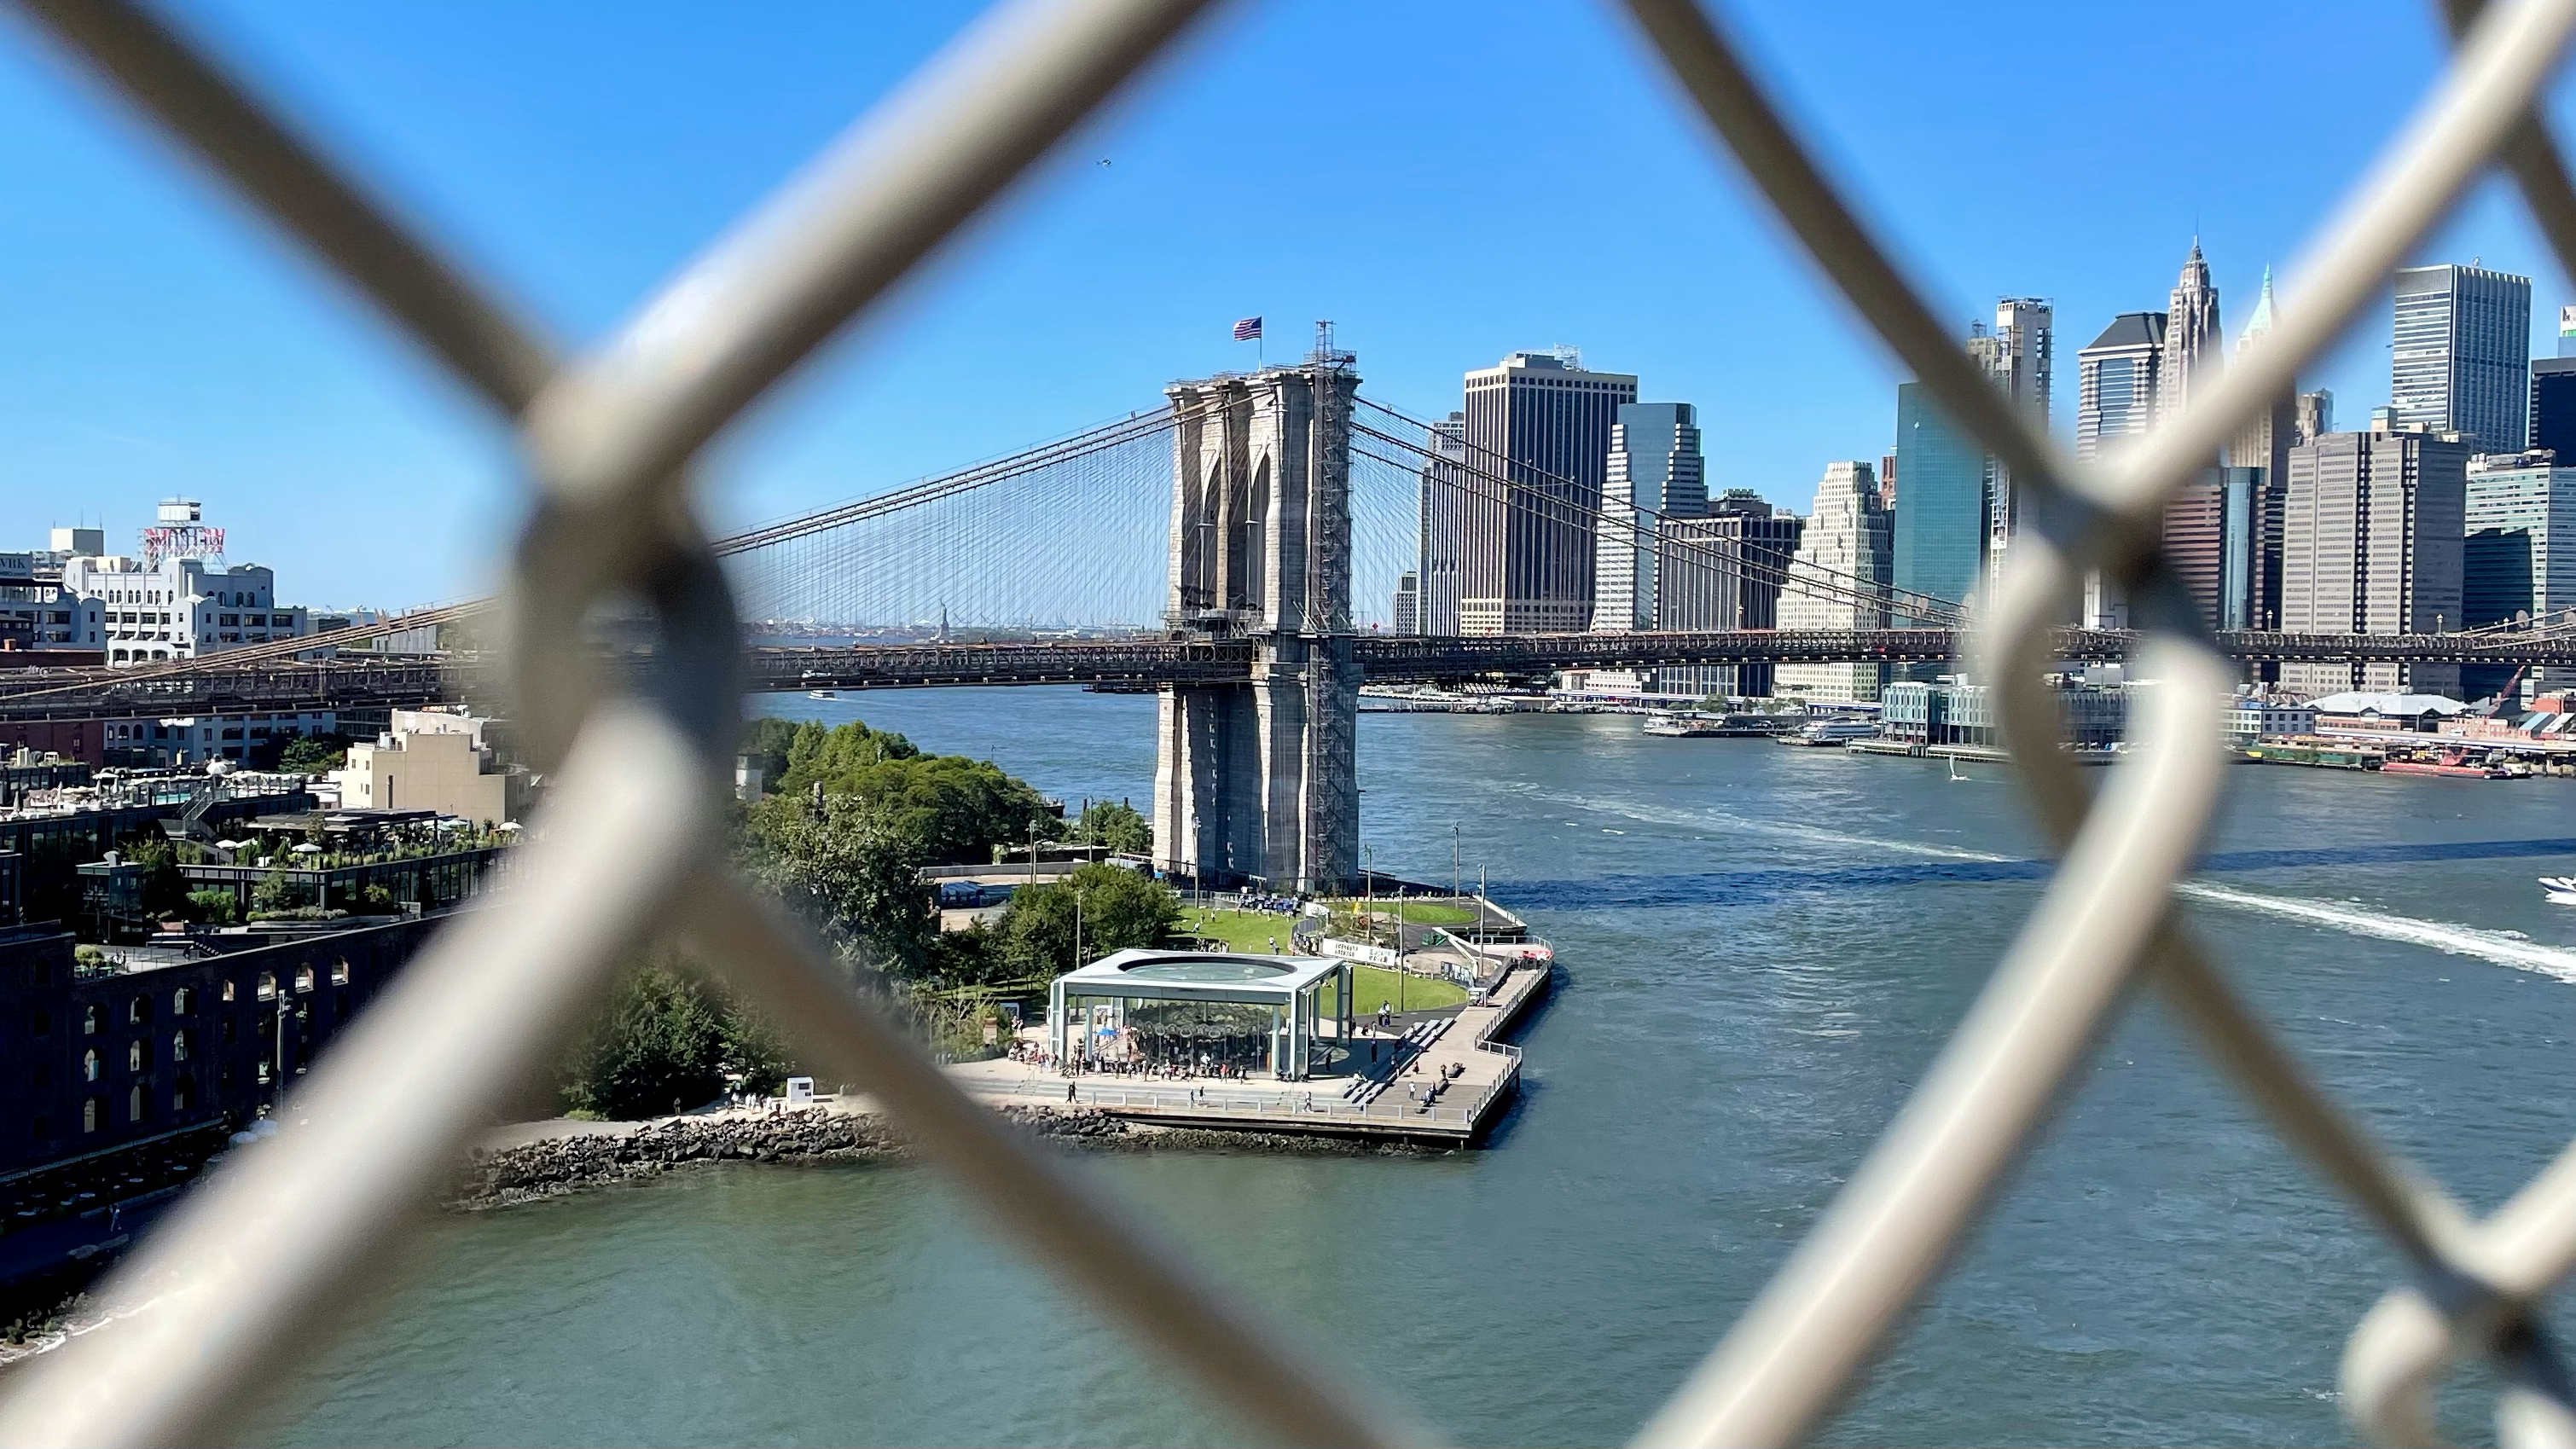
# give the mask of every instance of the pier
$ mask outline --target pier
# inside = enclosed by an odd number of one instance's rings
[[[1127,1119],[1169,1126],[1330,1136],[1464,1147],[1482,1138],[1518,1090],[1520,1049],[1504,1041],[1553,986],[1553,962],[1539,960],[1509,966],[1478,999],[1445,1014],[1419,1013],[1398,1029],[1359,1023],[1346,1043],[1328,1030],[1338,1052],[1334,1065],[1306,1080],[1176,1080],[1091,1073],[1065,1074],[1050,1066],[1005,1059],[954,1065],[949,1072],[971,1095],[991,1106],[1092,1108]]]

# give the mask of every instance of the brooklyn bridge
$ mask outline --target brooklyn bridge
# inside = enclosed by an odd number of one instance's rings
[[[1466,448],[1457,430],[1361,397],[1353,357],[1321,346],[1305,363],[1170,385],[1162,406],[968,468],[738,534],[717,544],[746,627],[748,689],[775,692],[945,686],[1073,684],[1158,693],[1157,852],[1193,874],[1304,884],[1344,881],[1356,874],[1357,804],[1351,764],[1362,683],[1540,679],[1558,670],[1846,662],[1933,664],[1957,659],[1964,606],[1746,549],[1678,540],[1651,511],[1605,508],[1597,489]],[[1467,518],[1632,542],[1718,580],[1854,604],[1853,618],[1886,626],[1803,630],[1732,626],[1689,630],[1459,636],[1396,631],[1398,580],[1420,571],[1433,518]],[[12,671],[0,688],[0,722],[399,708],[478,695],[485,685],[472,639],[484,603],[472,600],[348,629],[191,658],[101,668]],[[2219,648],[2241,660],[2576,665],[2576,626],[2409,635],[2220,633]],[[2065,629],[2056,650],[2066,662],[2120,660],[2135,642],[2125,631]],[[377,641],[434,627],[450,630],[439,653],[378,653]],[[611,619],[596,622],[607,656],[644,654]]]

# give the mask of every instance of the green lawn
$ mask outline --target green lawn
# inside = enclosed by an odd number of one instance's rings
[[[1396,1005],[1398,973],[1388,969],[1354,963],[1351,967],[1355,1018],[1374,1014],[1382,1002],[1392,1007]],[[1460,1005],[1466,1001],[1467,992],[1451,981],[1405,974],[1402,980],[1402,1011],[1417,1011]]]
[[[1290,938],[1298,923],[1297,916],[1219,909],[1190,909],[1183,909],[1179,930],[1184,935],[1224,940],[1232,950],[1259,953],[1290,953]]]
[[[1399,912],[1406,924],[1450,926],[1473,924],[1478,916],[1472,908],[1421,900],[1397,900],[1382,898],[1375,902],[1377,912],[1384,920],[1392,921]],[[1329,902],[1337,909],[1357,911],[1366,907],[1368,903],[1363,897]]]
[[[1276,940],[1276,954],[1291,952],[1290,937],[1297,918],[1273,914],[1216,909],[1184,909],[1179,930],[1184,935],[1224,940],[1235,951],[1272,954],[1271,940]],[[1354,1016],[1373,1015],[1381,1002],[1394,1006],[1398,973],[1388,969],[1353,963]],[[1460,1005],[1466,1000],[1466,990],[1447,980],[1410,975],[1403,979],[1402,1010],[1413,1011]],[[1407,920],[1413,919],[1411,906],[1407,908]]]

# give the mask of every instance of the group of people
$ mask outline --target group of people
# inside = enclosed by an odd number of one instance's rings
[[[1233,1081],[1248,1080],[1252,1072],[1242,1065],[1203,1058],[1160,1060],[1136,1058],[1077,1060],[1066,1063],[1067,1073],[1087,1073],[1158,1080],[1210,1080]]]

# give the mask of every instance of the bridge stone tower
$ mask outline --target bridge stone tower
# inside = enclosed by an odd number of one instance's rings
[[[1166,625],[1178,635],[1247,640],[1254,655],[1249,685],[1166,686],[1160,697],[1155,807],[1156,850],[1165,868],[1220,885],[1260,880],[1281,891],[1337,889],[1357,876],[1358,817],[1354,754],[1359,679],[1351,640],[1350,416],[1356,377],[1353,355],[1332,351],[1327,336],[1306,363],[1167,387],[1176,418]]]

